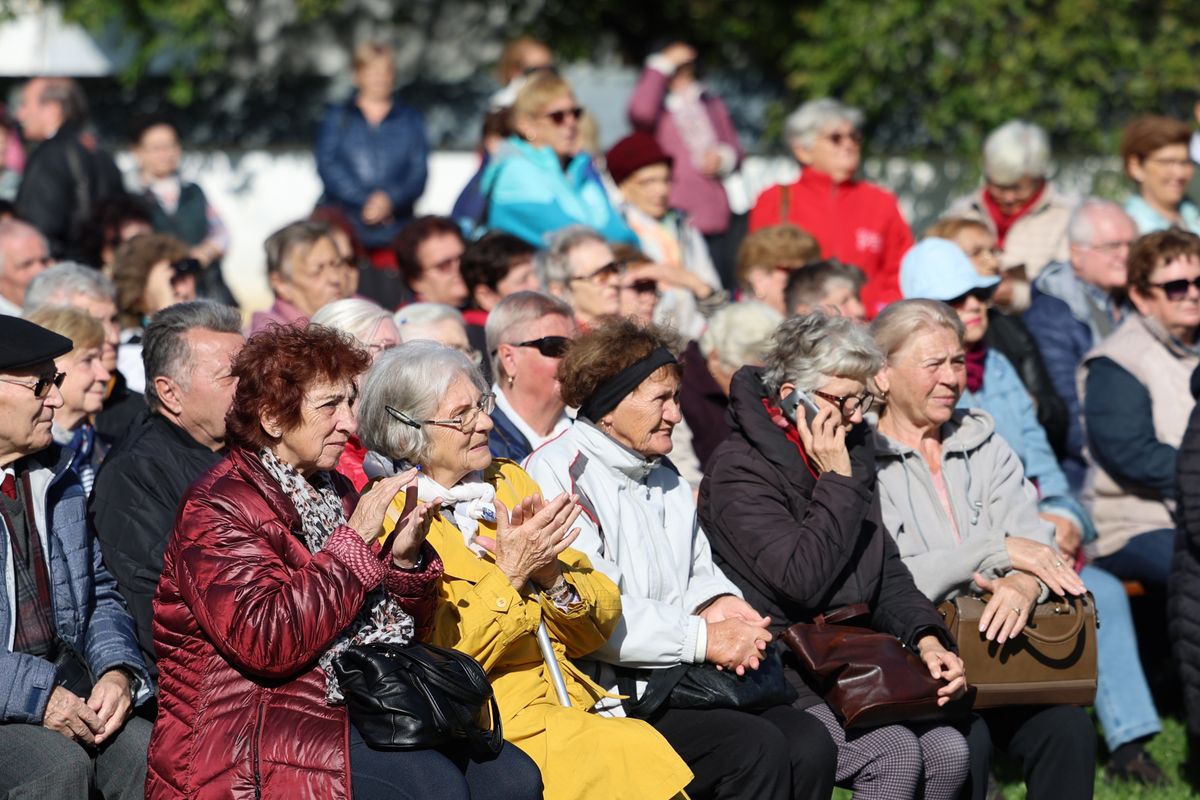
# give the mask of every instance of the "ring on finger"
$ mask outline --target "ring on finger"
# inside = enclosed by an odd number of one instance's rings
[[[1019,616],[1022,612],[1020,607],[1015,606],[1010,609],[1015,613],[1017,613]]]

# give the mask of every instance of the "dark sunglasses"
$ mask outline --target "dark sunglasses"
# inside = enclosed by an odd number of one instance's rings
[[[608,279],[619,276],[625,272],[626,266],[623,261],[614,260],[601,266],[588,275],[572,277],[571,281],[597,281],[603,279]]]
[[[627,287],[636,293],[643,294],[656,294],[658,290],[657,282],[653,280],[637,280]]]
[[[963,294],[954,298],[944,301],[952,307],[960,306],[965,303],[968,297],[973,297],[981,303],[987,305],[990,301],[996,288],[994,287],[982,287],[974,288]]]
[[[0,381],[24,387],[31,390],[36,398],[43,399],[47,396],[51,385],[61,388],[65,378],[66,374],[62,372],[57,372],[52,375],[47,375],[39,377],[31,384],[25,381],[8,378],[0,378]]]
[[[848,134],[840,131],[825,135],[825,138],[835,146],[840,146],[847,140],[857,145],[861,145],[864,139],[863,134],[859,131],[853,131]]]
[[[543,116],[549,119],[556,125],[561,125],[565,123],[569,117],[572,121],[577,121],[582,117],[585,112],[584,107],[576,106],[569,109],[546,112]]]
[[[1160,289],[1163,291],[1167,299],[1171,301],[1179,301],[1183,299],[1187,296],[1189,287],[1193,286],[1200,290],[1200,277],[1190,280],[1184,279],[1180,279],[1159,283],[1151,283],[1150,286]]]
[[[541,355],[550,358],[563,358],[570,344],[571,339],[561,336],[546,336],[540,338],[513,344],[514,347],[529,347],[536,348]],[[492,356],[496,354],[498,350],[492,350]]]
[[[197,259],[189,257],[171,262],[172,275],[171,282],[174,283],[182,279],[188,275],[198,275],[202,270],[202,263]]]

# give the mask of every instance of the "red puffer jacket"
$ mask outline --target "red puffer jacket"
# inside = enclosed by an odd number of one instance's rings
[[[301,522],[294,505],[252,453],[235,449],[198,480],[184,496],[164,558],[162,577],[154,601],[154,642],[160,674],[159,710],[150,745],[146,798],[349,798],[348,718],[343,707],[325,703],[325,677],[316,660],[357,614],[369,590],[383,581],[423,628],[431,620],[442,563],[426,544],[424,572],[415,575],[385,568],[349,527],[338,528],[323,549],[311,555],[300,538]],[[334,475],[348,517],[357,499],[344,479]]]

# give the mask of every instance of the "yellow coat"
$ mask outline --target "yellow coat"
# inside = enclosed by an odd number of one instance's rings
[[[466,546],[462,533],[441,514],[432,521],[428,538],[446,567],[430,641],[465,652],[479,661],[489,676],[499,705],[505,739],[521,748],[541,769],[546,799],[663,800],[679,795],[693,776],[686,764],[649,724],[635,719],[602,717],[589,711],[604,691],[568,660],[589,654],[608,640],[621,615],[620,593],[613,581],[593,569],[586,555],[570,548],[560,555],[565,575],[583,602],[565,613],[539,594],[518,593],[488,555],[478,556]],[[497,498],[509,508],[541,489],[516,463],[498,459],[486,470],[484,478],[496,487]],[[534,634],[544,618],[572,702],[573,708],[560,707]],[[400,494],[385,526],[390,530],[404,502]],[[480,522],[481,532],[494,532],[494,524]]]

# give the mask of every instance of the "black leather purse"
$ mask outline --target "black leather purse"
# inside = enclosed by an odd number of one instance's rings
[[[699,709],[724,708],[754,711],[791,703],[797,699],[797,694],[785,677],[780,656],[772,645],[768,645],[757,670],[747,670],[744,676],[725,670],[717,670],[713,664],[681,664],[670,668],[650,671],[618,668],[617,690],[628,698],[621,702],[628,716],[644,719],[651,717],[661,708]],[[636,680],[639,675],[649,681],[640,698],[636,695]]]
[[[349,718],[367,744],[374,748],[408,750],[465,744],[477,759],[498,755],[504,741],[497,702],[484,670],[474,659],[460,652],[419,642],[404,645],[377,643],[351,646],[334,658],[332,665],[346,702]]]

